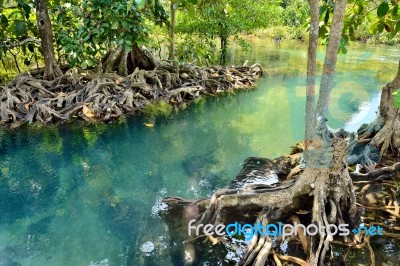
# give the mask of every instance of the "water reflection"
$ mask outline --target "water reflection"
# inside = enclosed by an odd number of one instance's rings
[[[285,43],[273,44],[264,41],[253,43],[253,49],[248,57],[233,48],[231,58],[236,64],[246,60],[262,62],[269,74],[261,80],[257,90],[246,91],[198,102],[186,110],[165,118],[156,119],[154,128],[144,127],[145,118],[130,118],[124,123],[44,127],[36,126],[9,131],[0,130],[0,265],[134,265],[170,265],[175,258],[170,256],[171,245],[166,226],[156,213],[161,208],[160,199],[166,195],[173,195],[190,198],[209,196],[216,188],[224,186],[237,174],[244,159],[251,156],[274,158],[288,152],[290,146],[301,140],[303,135],[306,47],[302,44]],[[390,52],[373,49],[365,56],[365,48],[352,48],[346,57],[340,57],[336,85],[333,91],[329,125],[354,130],[361,122],[372,121],[379,97],[379,88],[391,78],[391,70],[388,66],[396,67]],[[139,248],[150,241],[155,249],[147,253]],[[362,63],[354,64],[361,57],[367,57]],[[386,58],[382,64],[377,56]]]

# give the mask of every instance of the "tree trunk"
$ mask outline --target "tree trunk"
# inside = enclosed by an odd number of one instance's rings
[[[380,117],[383,123],[383,127],[372,139],[370,144],[377,147],[381,146],[381,155],[386,154],[389,147],[391,147],[393,152],[399,154],[400,150],[400,109],[395,107],[393,97],[393,93],[397,91],[400,87],[400,61],[398,71],[395,78],[383,88],[381,96],[380,107]],[[363,138],[367,138],[370,136],[363,136]]]
[[[132,46],[130,54],[130,58],[132,65],[131,64],[132,70],[130,71],[133,71],[136,67],[140,69],[148,70],[152,70],[158,66],[158,62],[156,60],[148,50],[143,48],[139,48],[139,47],[136,43],[132,45]]]
[[[53,35],[51,23],[48,13],[47,0],[36,0],[36,9],[37,23],[40,37],[41,41],[42,50],[45,63],[44,79],[51,80],[62,75],[63,74],[61,70],[56,62],[54,54]]]
[[[308,261],[311,266],[324,265],[326,255],[330,250],[330,245],[333,238],[329,233],[329,224],[352,224],[357,220],[356,196],[347,167],[347,141],[342,138],[335,136],[329,131],[326,120],[328,112],[329,97],[333,86],[333,79],[336,67],[337,55],[342,31],[347,0],[337,0],[335,3],[333,19],[330,35],[330,41],[327,48],[321,81],[319,97],[316,109],[313,113],[314,99],[316,63],[316,45],[318,14],[319,10],[318,1],[313,0],[311,4],[312,8],[312,27],[310,31],[310,42],[308,67],[307,92],[307,103],[306,112],[308,117],[305,135],[305,140],[312,140],[308,145],[308,153],[304,170],[299,176],[297,170],[295,182],[282,181],[281,187],[250,189],[232,189],[216,191],[208,203],[202,200],[192,203],[191,207],[209,204],[197,224],[215,224],[222,221],[224,216],[228,213],[234,214],[237,221],[237,215],[249,210],[260,211],[266,207],[272,210],[267,218],[268,222],[279,220],[300,208],[309,208],[308,204],[313,196],[312,218],[311,223],[318,227],[325,226],[325,230],[311,237],[310,244],[305,245],[308,250]],[[266,238],[259,238],[248,247],[248,251],[241,264],[246,265],[264,263],[271,249],[270,240]],[[292,177],[291,171],[286,178]],[[221,37],[221,47],[223,47],[223,41]]]
[[[221,52],[220,59],[220,63],[221,65],[225,65],[226,64],[227,54],[228,40],[226,36],[220,36]]]
[[[333,83],[334,75],[336,67],[337,57],[343,26],[346,5],[347,1],[343,0],[335,1],[334,16],[332,22],[331,30],[323,68],[320,87],[320,93],[317,106],[317,117],[325,118],[326,120],[327,117],[329,102],[331,91],[333,87]]]
[[[169,60],[174,60],[175,58],[175,24],[176,14],[174,6],[174,1],[172,0],[170,2],[170,37],[169,56]]]
[[[127,52],[125,48],[122,48],[119,65],[118,66],[118,75],[123,76],[123,77],[128,76],[128,67],[127,63],[128,57],[128,50]]]
[[[351,179],[349,175],[346,163],[346,148],[347,144],[345,140],[341,140],[336,146],[333,146],[335,140],[327,127],[327,120],[329,101],[330,95],[333,87],[334,75],[336,67],[338,50],[342,32],[347,0],[337,0],[335,4],[330,35],[324,63],[320,86],[319,97],[314,122],[317,127],[314,132],[317,137],[316,143],[312,144],[314,150],[306,164],[307,168],[320,167],[326,169],[316,180],[315,185],[313,210],[312,211],[312,223],[318,226],[327,225],[332,222],[343,223],[344,212],[348,214],[352,217],[356,215],[355,194]],[[330,250],[330,244],[333,239],[329,234],[325,233],[325,235],[320,233],[311,237],[309,256],[309,261],[310,265],[323,265],[326,253]],[[335,210],[335,214],[327,214],[326,209]],[[328,216],[335,216],[328,221]],[[331,201],[331,207],[327,208]]]
[[[102,61],[102,72],[107,73],[116,71],[120,76],[126,76],[131,73],[137,68],[147,70],[152,70],[159,65],[158,64],[157,60],[152,56],[151,52],[144,48],[139,48],[136,42],[132,47],[130,52],[126,51],[123,47],[118,47],[111,49],[109,53],[105,57]]]
[[[311,20],[309,36],[307,71],[306,105],[305,114],[305,159],[307,159],[307,152],[309,144],[315,136],[313,136],[314,127],[315,103],[315,92],[316,70],[316,63],[317,51],[319,32],[319,0],[311,0],[310,6],[311,14]]]
[[[102,72],[105,73],[109,73],[114,71],[118,69],[121,61],[121,57],[124,49],[121,47],[113,47],[104,58],[102,64]]]

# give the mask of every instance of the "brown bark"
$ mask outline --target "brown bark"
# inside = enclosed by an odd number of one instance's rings
[[[228,38],[226,36],[222,35],[220,37],[221,52],[220,59],[220,63],[221,65],[225,65],[227,60],[228,44]]]
[[[63,74],[56,61],[54,54],[53,35],[51,23],[48,13],[47,0],[36,0],[36,9],[37,23],[40,37],[41,41],[42,51],[45,63],[44,79],[51,80],[62,75]]]
[[[307,168],[294,180],[283,181],[277,187],[257,187],[242,189],[226,189],[215,192],[211,199],[203,199],[196,201],[187,201],[167,198],[164,202],[176,209],[185,204],[187,210],[197,210],[188,218],[184,215],[174,215],[169,219],[173,219],[172,224],[184,222],[180,225],[187,228],[187,225],[183,220],[192,219],[201,216],[197,224],[211,224],[239,222],[255,223],[251,218],[259,212],[259,219],[263,220],[268,219],[268,223],[275,223],[289,217],[295,211],[309,209],[314,196],[314,203],[313,216],[319,218],[314,222],[318,225],[337,224],[348,222],[344,217],[356,217],[355,195],[351,180],[346,167],[346,140],[334,137],[331,161],[331,166],[327,168]],[[252,241],[240,265],[252,265],[258,261],[263,265],[271,250],[270,239],[256,236]],[[310,251],[314,254],[311,258],[311,265],[321,265],[329,248],[330,236],[322,237],[311,243]],[[270,211],[266,217],[263,211],[266,207]],[[176,212],[168,211],[169,215]],[[181,213],[187,213],[192,211],[184,211]]]
[[[120,54],[120,59],[118,67],[118,75],[126,77],[129,73],[127,64],[128,56],[128,50],[127,52],[125,48],[122,48],[121,55]]]
[[[122,54],[124,49],[121,47],[114,47],[116,48],[112,48],[108,54],[104,59],[102,65],[102,72],[106,73],[110,73],[118,69],[120,64]]]
[[[158,62],[148,50],[144,48],[139,48],[136,42],[132,47],[130,52],[126,51],[123,47],[118,47],[112,48],[102,61],[102,72],[106,73],[117,72],[121,76],[126,76],[131,73],[137,68],[144,70],[152,70],[158,66]]]
[[[147,70],[152,70],[158,66],[158,63],[148,50],[142,49],[135,43],[132,46],[130,54],[131,68],[130,70],[132,71],[136,68]]]
[[[274,218],[279,220],[297,210],[309,208],[310,197],[313,196],[312,223],[320,227],[329,228],[328,224],[339,224],[355,222],[357,211],[355,193],[346,163],[347,159],[347,140],[336,137],[328,130],[326,119],[328,112],[329,97],[333,86],[333,80],[336,67],[338,49],[342,31],[346,5],[346,0],[336,0],[329,44],[327,48],[316,111],[312,112],[314,100],[312,93],[315,87],[315,81],[312,76],[315,71],[315,37],[316,31],[310,32],[311,46],[309,50],[311,57],[308,63],[308,70],[307,91],[312,97],[308,98],[307,114],[311,120],[307,120],[306,141],[308,136],[313,136],[304,170],[294,182],[287,181],[282,185],[275,188],[237,189],[220,190],[215,193],[209,201],[209,205],[202,215],[198,222],[202,224],[224,222],[226,215],[230,213],[237,220],[239,214],[250,211],[259,212],[265,207],[269,207]],[[309,250],[308,263],[313,266],[323,265],[326,256],[330,250],[330,245],[333,238],[326,229],[324,234],[320,232],[317,236],[311,237],[310,245],[306,245]],[[263,265],[271,249],[268,239],[260,238],[250,245],[242,263],[244,265],[259,261]],[[314,28],[318,17],[318,1],[313,1],[313,6]],[[197,204],[204,203],[201,199]]]
[[[393,97],[393,93],[397,91],[400,87],[400,61],[398,71],[395,78],[383,88],[381,96],[380,107],[380,116],[383,122],[383,127],[372,139],[370,144],[377,147],[381,146],[381,155],[386,154],[389,147],[391,147],[394,152],[399,153],[400,151],[400,109],[395,107]],[[363,138],[367,138],[369,136],[364,135]]]
[[[342,140],[334,146],[333,154],[331,151],[332,144],[331,134],[326,125],[330,95],[333,87],[334,75],[336,68],[337,56],[342,32],[347,0],[337,0],[335,4],[328,46],[326,52],[320,86],[319,97],[316,110],[316,119],[318,142],[322,145],[312,154],[313,158],[306,162],[306,167],[310,167],[310,161],[312,167],[323,158],[321,166],[327,170],[318,177],[315,184],[314,201],[312,212],[312,223],[318,225],[326,225],[333,221],[328,221],[325,205],[329,204],[329,200],[334,200],[332,206],[336,205],[339,215],[333,222],[344,223],[341,215],[342,211],[346,211],[354,216],[356,212],[355,198],[354,191],[344,158],[346,157],[346,141]],[[323,265],[326,253],[330,250],[330,244],[333,238],[327,234],[319,234],[310,238],[310,244],[309,261],[310,265]],[[339,206],[339,203],[343,201],[350,204],[347,206]],[[332,191],[332,186],[338,189]]]
[[[316,69],[316,61],[317,51],[319,32],[319,0],[311,0],[310,6],[311,14],[311,20],[309,36],[308,54],[307,69],[307,77],[306,98],[305,121],[305,155],[307,155],[308,146],[314,137],[313,134],[314,130],[315,102],[315,91]]]
[[[175,4],[173,0],[170,0],[170,37],[169,56],[169,60],[174,60],[175,58],[175,30],[176,18],[176,14],[175,10],[174,5]]]
[[[336,67],[337,57],[343,26],[346,5],[347,1],[345,0],[339,0],[335,2],[334,12],[331,29],[328,46],[327,47],[324,63],[322,77],[321,76],[320,92],[317,107],[317,116],[323,118],[327,117],[330,96],[333,85],[334,75]]]

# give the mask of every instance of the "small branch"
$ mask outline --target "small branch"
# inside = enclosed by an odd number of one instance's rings
[[[297,263],[298,265],[305,266],[309,266],[309,264],[305,261],[299,258],[293,257],[294,256],[281,255],[277,254],[277,257],[281,260],[287,261],[290,262]]]
[[[23,40],[18,42],[13,42],[10,44],[5,44],[5,42],[2,42],[4,43],[0,46],[3,46],[8,49],[12,49],[23,45],[30,42],[34,43],[38,45],[40,45],[41,44],[39,40],[32,38],[27,38]]]
[[[350,173],[350,175],[352,178],[356,178],[371,179],[378,178],[384,175],[386,177],[392,177],[397,174],[400,173],[400,163],[396,163],[393,165],[388,167],[384,167],[370,172],[365,174],[355,173]]]

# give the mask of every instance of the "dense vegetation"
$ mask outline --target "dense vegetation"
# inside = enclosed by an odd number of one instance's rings
[[[102,59],[112,50],[122,46],[127,53],[135,43],[139,46],[146,45],[158,58],[174,60],[181,62],[194,62],[201,65],[208,64],[225,63],[229,41],[237,42],[244,49],[251,49],[242,37],[246,34],[271,37],[278,41],[287,38],[305,40],[309,19],[309,6],[307,2],[299,0],[271,1],[229,1],[225,0],[213,1],[190,0],[116,1],[89,0],[65,1],[48,1],[48,11],[51,24],[55,57],[59,65],[84,69],[97,67]],[[0,12],[0,57],[3,68],[0,74],[3,80],[12,78],[18,72],[43,66],[42,49],[40,42],[40,32],[37,26],[37,1],[26,0],[2,1]],[[394,44],[398,42],[397,32],[400,28],[397,1],[368,1],[356,0],[348,6],[346,16],[341,47],[345,47],[349,40],[370,41]],[[332,16],[333,2],[324,0],[320,8],[320,35],[322,44],[327,43],[329,31],[329,22]]]

